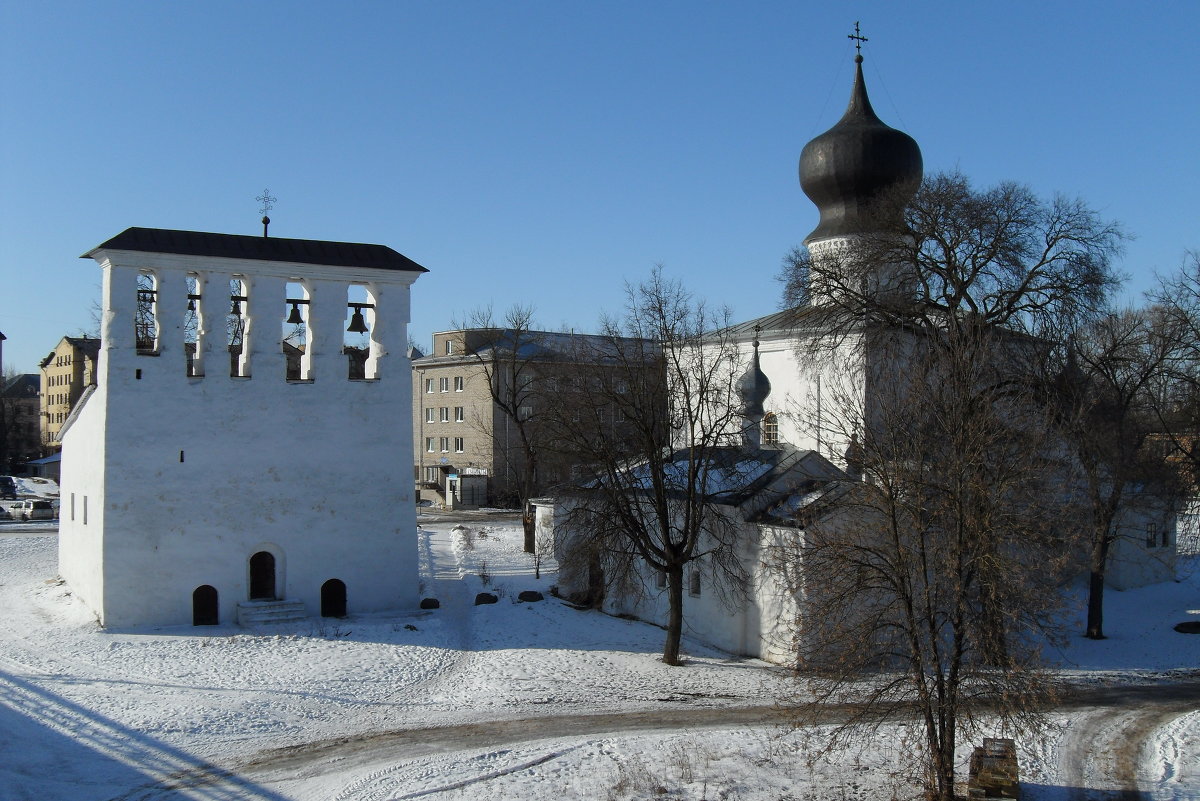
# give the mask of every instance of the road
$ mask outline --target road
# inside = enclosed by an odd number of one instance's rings
[[[206,765],[141,788],[114,801],[162,799],[184,787],[234,790],[238,785],[260,788],[295,786],[328,773],[362,773],[425,756],[502,748],[540,740],[621,735],[653,731],[687,730],[787,724],[788,711],[775,705],[732,708],[683,709],[584,715],[558,715],[409,729],[340,738],[262,752],[228,768]],[[1060,751],[1061,785],[1068,788],[1072,801],[1129,801],[1146,798],[1138,789],[1136,775],[1140,751],[1156,729],[1180,715],[1200,709],[1200,680],[1179,683],[1080,689],[1064,700],[1060,710],[1084,712],[1065,736]],[[843,711],[831,706],[826,712],[829,723],[838,720]]]

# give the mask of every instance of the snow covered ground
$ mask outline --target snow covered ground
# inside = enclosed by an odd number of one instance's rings
[[[424,523],[419,534],[424,596],[440,599],[440,610],[310,621],[256,632],[229,626],[122,632],[99,630],[93,615],[56,578],[56,539],[48,535],[0,538],[0,799],[283,799],[520,798],[524,801],[577,798],[875,799],[903,795],[908,742],[894,729],[825,763],[808,764],[823,732],[780,728],[772,705],[789,690],[787,674],[776,668],[686,642],[687,667],[670,669],[658,661],[663,631],[650,625],[572,608],[549,596],[539,603],[517,603],[519,591],[550,588],[554,565],[537,580],[515,523],[482,521]],[[1175,622],[1200,618],[1200,576],[1177,583],[1108,595],[1105,642],[1078,640],[1061,656],[1071,676],[1101,685],[1131,681],[1197,680],[1200,636],[1172,632]],[[1026,799],[1069,800],[1075,790],[1102,791],[1114,766],[1084,748],[1076,732],[1116,731],[1111,710],[1084,709],[1059,716],[1061,726],[1042,743],[1021,744]],[[1127,713],[1129,731],[1140,725],[1148,744],[1135,754],[1142,788],[1154,798],[1200,798],[1200,711],[1186,705],[1180,710]],[[475,595],[486,588],[501,597],[497,604],[474,606]]]

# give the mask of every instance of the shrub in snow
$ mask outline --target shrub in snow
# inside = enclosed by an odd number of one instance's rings
[[[438,609],[440,606],[440,602],[435,598],[423,598],[420,603],[420,608],[424,610],[427,609]]]
[[[525,591],[521,591],[518,596],[518,600],[522,602],[536,602],[544,600],[544,597],[542,593],[538,591],[533,591],[527,590]]]
[[[481,592],[476,595],[475,601],[475,605],[494,604],[498,602],[498,596],[494,594],[485,592]]]

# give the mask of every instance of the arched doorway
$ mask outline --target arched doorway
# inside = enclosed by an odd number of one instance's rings
[[[266,551],[261,551],[250,557],[250,600],[272,600],[276,599],[275,562],[274,555]]]
[[[192,598],[193,608],[193,626],[210,625],[218,625],[219,621],[218,606],[218,591],[210,585],[202,585],[194,590]]]
[[[321,586],[321,617],[345,617],[347,613],[346,590],[346,584],[338,579],[330,579]]]

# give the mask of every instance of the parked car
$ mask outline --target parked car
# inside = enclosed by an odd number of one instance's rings
[[[50,501],[40,500],[31,500],[27,499],[18,503],[10,508],[10,513],[13,518],[27,521],[34,520],[52,520],[55,516],[53,505]]]

